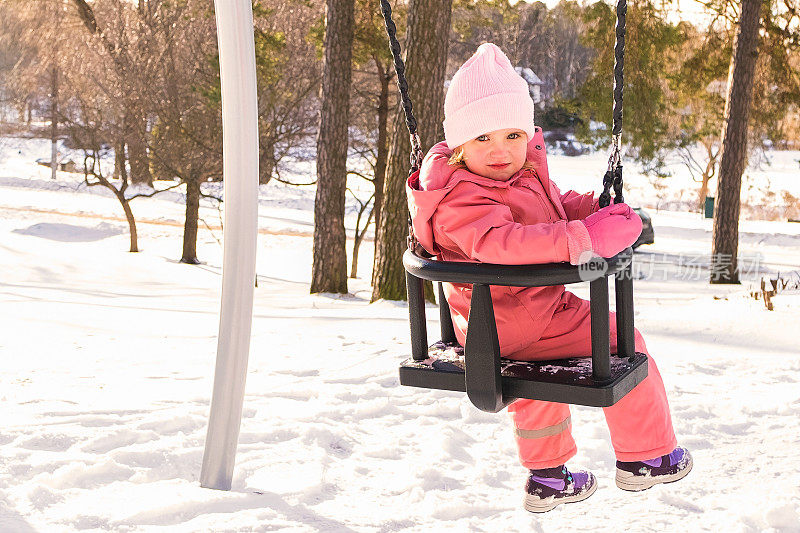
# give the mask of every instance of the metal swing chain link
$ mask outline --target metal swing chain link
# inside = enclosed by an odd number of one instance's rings
[[[413,172],[419,169],[423,157],[420,140],[417,130],[417,122],[413,114],[413,106],[408,92],[409,88],[405,75],[405,65],[402,59],[399,41],[396,36],[397,31],[396,26],[392,18],[392,9],[388,0],[380,0],[381,11],[384,19],[386,31],[390,42],[390,50],[392,54],[395,71],[397,75],[397,84],[401,97],[401,101],[404,112],[407,127],[410,135],[411,147],[410,161]]]
[[[611,199],[610,191],[613,186],[614,193],[614,203],[624,202],[622,189],[623,185],[620,149],[623,112],[623,96],[624,80],[623,75],[627,1],[619,0],[616,7],[616,16],[614,58],[614,74],[611,151],[608,164],[608,169],[603,178],[603,185],[604,189],[599,199],[599,206],[604,207],[609,206]]]
[[[397,29],[392,17],[392,9],[388,0],[380,0],[380,6],[390,44],[390,50],[392,54],[395,71],[397,75],[397,85],[399,90],[406,123],[409,132],[411,147],[409,176],[420,169],[423,157],[420,138],[417,132],[417,122],[413,114],[413,106],[408,91],[409,87],[405,75],[405,65],[402,59],[399,41],[396,36]],[[418,255],[425,257],[432,257],[419,243],[414,234],[410,211],[407,215],[408,229],[407,244],[408,248]]]

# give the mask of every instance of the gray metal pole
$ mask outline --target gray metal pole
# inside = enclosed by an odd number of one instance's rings
[[[200,479],[201,487],[225,490],[230,490],[241,419],[251,331],[256,251],[258,191],[258,143],[255,59],[251,0],[215,0],[215,7],[219,49],[222,97],[224,165],[224,245],[221,307],[216,366],[208,429]]]

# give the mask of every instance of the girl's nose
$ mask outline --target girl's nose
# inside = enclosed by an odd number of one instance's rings
[[[494,143],[493,142],[491,147],[490,154],[501,154],[507,151],[507,147],[505,142],[501,141],[498,141]]]

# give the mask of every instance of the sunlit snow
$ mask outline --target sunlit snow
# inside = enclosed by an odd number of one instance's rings
[[[179,191],[132,202],[138,222],[140,254],[128,254],[128,229],[117,201],[107,191],[82,187],[80,175],[60,172],[56,181],[34,159],[49,156],[49,146],[42,140],[0,139],[0,532],[101,531],[336,531],[380,532],[391,531],[800,531],[800,293],[791,290],[773,297],[774,312],[748,293],[763,274],[797,275],[800,265],[800,224],[751,219],[742,221],[740,252],[750,267],[741,286],[708,285],[712,221],[682,210],[697,186],[678,169],[659,191],[630,164],[627,201],[649,208],[657,241],[637,251],[636,322],[663,374],[680,443],[693,451],[695,468],[685,480],[639,493],[625,493],[614,486],[614,457],[601,410],[573,408],[573,426],[580,453],[568,464],[595,472],[601,487],[589,500],[535,516],[521,509],[526,471],[518,464],[508,416],[477,411],[462,394],[400,387],[396,365],[410,353],[406,305],[394,301],[369,304],[372,240],[363,244],[358,279],[349,281],[349,296],[309,295],[314,190],[273,184],[261,187],[257,274],[252,343],[243,418],[232,491],[226,493],[198,487],[215,360],[221,276],[220,213],[211,202],[202,207],[197,267],[179,263],[184,205]],[[745,202],[756,203],[768,187],[800,196],[799,152],[769,152],[774,165],[751,171],[744,185]],[[573,158],[553,155],[551,174],[563,190],[597,188],[605,164],[603,153]],[[437,331],[438,313],[429,312],[429,332]],[[349,203],[348,236],[352,236],[353,205]]]

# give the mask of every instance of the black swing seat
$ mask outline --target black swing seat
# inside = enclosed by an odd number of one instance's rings
[[[516,398],[529,398],[562,403],[566,397],[571,404],[604,407],[615,404],[647,375],[646,355],[636,352],[633,358],[611,355],[611,379],[607,381],[595,381],[592,376],[592,362],[590,358],[572,358],[530,363],[501,358],[500,366],[503,394]],[[429,347],[427,360],[419,361],[410,358],[402,362],[400,368],[400,382],[404,385],[434,389],[466,392],[464,353],[464,348],[454,342],[447,343],[439,341]]]
[[[599,407],[614,405],[647,376],[647,356],[634,350],[633,302],[631,269],[632,252],[630,248],[613,258],[603,260],[598,258],[580,268],[566,264],[542,265],[496,265],[438,261],[421,257],[408,250],[403,257],[408,288],[412,344],[412,357],[401,364],[399,372],[401,385],[465,392],[474,405],[484,411],[497,412],[516,399],[523,398]],[[493,285],[516,286],[552,286],[586,281],[590,283],[592,338],[592,356],[547,361],[523,362],[501,358],[489,287]],[[423,279],[441,282],[471,283],[473,287],[465,348],[456,343],[449,307],[439,284],[439,304],[442,340],[427,346]],[[614,274],[617,310],[618,354],[610,354],[608,285],[607,277]]]

